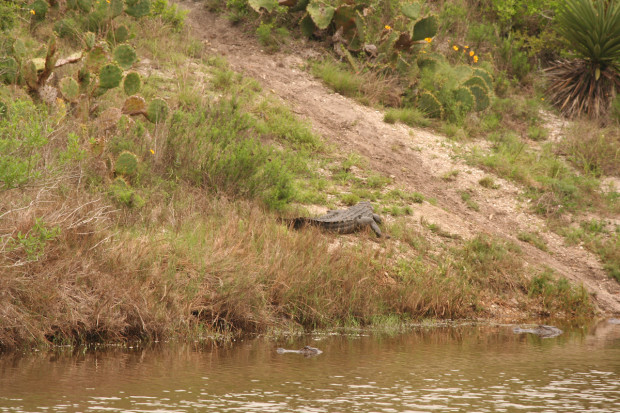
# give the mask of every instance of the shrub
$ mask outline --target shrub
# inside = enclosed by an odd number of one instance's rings
[[[548,90],[550,102],[558,107],[562,113],[569,117],[585,114],[592,118],[602,118],[608,113],[617,88],[620,83],[619,65],[620,57],[620,3],[601,0],[566,0],[557,17],[557,30],[574,52],[576,57],[572,59],[562,59],[546,70],[550,83]]]
[[[25,184],[31,179],[40,176],[37,166],[42,158],[41,150],[48,142],[47,136],[52,131],[48,124],[49,120],[46,112],[36,107],[31,101],[23,100],[19,100],[9,103],[6,116],[0,119],[0,180],[1,188],[7,189]]]

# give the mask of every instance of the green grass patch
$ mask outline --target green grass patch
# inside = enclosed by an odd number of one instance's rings
[[[537,233],[527,232],[520,232],[516,235],[518,240],[529,243],[533,245],[537,248],[543,251],[548,251],[547,245],[543,238]]]
[[[432,123],[426,116],[416,108],[389,108],[385,111],[384,120],[385,122],[391,124],[398,122],[414,127],[427,127]]]
[[[532,278],[528,286],[528,293],[530,297],[536,298],[540,302],[545,312],[544,316],[558,316],[560,312],[575,318],[580,317],[589,317],[595,312],[589,296],[583,285],[577,286],[571,285],[567,279],[563,277],[559,278],[554,277],[553,271],[548,269],[540,274]]]

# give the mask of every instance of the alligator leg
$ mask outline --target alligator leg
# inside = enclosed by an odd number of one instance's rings
[[[370,225],[370,226],[378,237],[381,237],[381,231],[376,222],[375,221],[374,217],[361,217],[356,220],[359,226]]]

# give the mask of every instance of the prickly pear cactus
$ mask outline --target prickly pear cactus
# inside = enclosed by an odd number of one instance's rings
[[[89,51],[95,47],[96,40],[96,36],[95,33],[91,32],[87,32],[84,36],[84,41],[86,49],[86,50],[90,50]]]
[[[108,31],[107,40],[112,44],[117,44],[124,43],[129,37],[129,31],[126,25],[120,25],[116,29]]]
[[[123,77],[121,68],[117,65],[113,63],[105,65],[101,69],[99,75],[99,87],[103,89],[109,89],[117,87],[120,83]]]
[[[8,113],[8,107],[6,103],[2,101],[0,101],[0,119],[2,119],[6,117]]]
[[[141,79],[140,75],[136,72],[131,72],[126,75],[123,81],[123,88],[126,95],[130,96],[138,93],[141,87]]]
[[[312,20],[317,27],[322,30],[327,28],[331,22],[334,15],[336,9],[329,5],[315,0],[311,0],[306,9]]]
[[[11,57],[7,57],[5,58],[0,58],[0,82],[8,83],[10,84],[15,83],[17,79],[18,69],[18,65],[15,59]]]
[[[441,104],[435,95],[428,91],[425,91],[419,94],[417,104],[418,108],[430,117],[435,118],[439,118],[443,117],[443,108]]]
[[[118,157],[115,163],[114,171],[117,175],[121,175],[129,177],[134,175],[137,171],[138,163],[138,159],[136,155],[131,152],[127,151],[123,151]]]
[[[131,115],[146,114],[146,103],[145,99],[140,96],[135,95],[130,97],[125,100],[122,110],[123,114]]]
[[[437,34],[438,28],[438,19],[436,15],[432,15],[421,19],[415,23],[413,31],[413,40],[418,41],[423,40],[427,38],[433,38]]]
[[[486,85],[488,90],[491,91],[493,90],[493,81],[492,77],[489,72],[484,69],[480,68],[477,68],[473,70],[473,76],[478,76],[483,79]]]
[[[309,15],[307,15],[301,20],[300,24],[300,28],[303,35],[309,38],[311,37],[318,28],[317,27],[314,23],[312,19]]]
[[[473,76],[463,83],[464,86],[471,86],[476,85],[488,91],[488,88],[486,83],[481,76]]]
[[[127,6],[125,10],[126,14],[136,18],[144,17],[150,13],[151,5],[151,0],[125,0],[126,6]]]
[[[103,47],[99,45],[97,45],[90,50],[86,57],[85,63],[85,67],[89,70],[97,71],[101,67],[108,61],[108,57],[107,53]]]
[[[489,107],[490,103],[490,98],[489,93],[486,88],[479,85],[471,85],[467,87],[471,90],[471,91],[475,98],[476,105],[475,106],[475,110],[478,112],[482,111]]]
[[[109,17],[113,19],[113,18],[117,17],[122,14],[124,6],[124,0],[110,0],[109,5]]]
[[[72,102],[76,102],[79,96],[80,92],[79,84],[74,78],[70,77],[64,77],[59,84],[59,88],[62,95],[67,101]]]
[[[403,3],[401,6],[401,10],[403,14],[407,17],[412,20],[416,20],[420,17],[421,7],[420,3],[416,2],[411,2],[413,3]]]
[[[148,106],[146,114],[147,118],[150,122],[157,123],[163,122],[167,117],[169,109],[167,104],[164,100],[160,99],[154,99]]]
[[[265,9],[267,12],[271,12],[277,5],[278,7],[278,1],[276,0],[248,0],[248,4],[257,12],[261,12],[261,9]]]
[[[135,50],[130,46],[126,44],[121,44],[114,49],[113,54],[114,60],[118,63],[121,68],[126,70],[130,68],[135,62],[137,60],[137,56]]]
[[[465,87],[459,87],[453,91],[453,96],[455,101],[460,104],[461,107],[464,112],[469,112],[474,109],[476,101],[474,96],[472,92],[469,88]]]

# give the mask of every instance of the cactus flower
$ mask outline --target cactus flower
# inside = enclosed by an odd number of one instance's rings
[[[470,51],[469,54],[470,57],[473,57],[475,55],[474,51]]]
[[[432,42],[432,38],[428,37],[427,36],[424,40],[428,43],[431,43]]]
[[[36,13],[34,9],[31,9],[30,12],[32,15],[35,15]]]
[[[459,49],[458,46],[454,45],[453,46],[452,48],[456,51],[460,50]]]
[[[474,55],[473,57],[474,63],[477,63],[479,59],[478,56]]]
[[[389,31],[390,30],[392,30],[391,26],[387,25],[385,25],[384,28]]]

